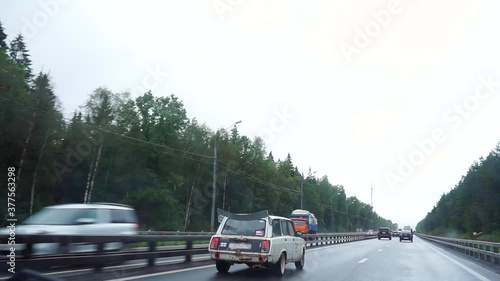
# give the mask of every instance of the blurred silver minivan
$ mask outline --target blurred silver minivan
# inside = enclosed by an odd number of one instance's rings
[[[136,235],[139,227],[135,210],[130,206],[121,204],[107,203],[91,203],[87,204],[68,204],[45,207],[37,213],[28,218],[15,228],[16,235],[29,234],[37,234],[42,235],[46,234],[77,235]],[[32,255],[61,254],[78,252],[95,251],[98,245],[92,244],[83,244],[77,243],[66,245],[55,243],[37,243],[33,245]],[[118,242],[116,243],[107,243],[103,250],[121,250],[126,246]],[[26,245],[16,243],[15,247],[17,252],[21,255]],[[0,246],[1,253],[9,252],[11,245],[4,244]],[[8,234],[9,229],[5,229],[0,230],[0,235]]]

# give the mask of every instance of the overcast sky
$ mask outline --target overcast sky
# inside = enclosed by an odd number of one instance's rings
[[[309,167],[319,176],[327,175],[331,183],[344,185],[347,194],[370,204],[370,186],[372,182],[374,208],[377,213],[402,225],[416,225],[432,208],[443,194],[455,186],[473,162],[487,155],[500,139],[500,40],[498,35],[500,2],[496,1],[433,0],[408,0],[282,1],[260,0],[143,1],[51,0],[26,1],[2,0],[0,4],[0,18],[11,41],[21,31],[26,38],[35,71],[50,71],[67,117],[84,103],[89,93],[99,86],[106,86],[114,92],[132,91],[134,98],[144,89],[151,89],[156,96],[176,94],[183,102],[190,118],[195,117],[213,129],[227,127],[239,120],[244,121],[237,126],[241,134],[251,137],[261,136],[276,159],[291,154],[293,162],[306,174]]]

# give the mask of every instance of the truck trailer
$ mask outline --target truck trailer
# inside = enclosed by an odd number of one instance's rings
[[[298,210],[294,210],[291,214],[290,216],[291,220],[301,218],[306,220],[307,222],[307,229],[308,229],[307,233],[310,234],[316,234],[318,230],[318,222],[314,214],[306,210],[296,209]]]

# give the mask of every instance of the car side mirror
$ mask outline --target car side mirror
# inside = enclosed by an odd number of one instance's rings
[[[93,224],[97,221],[95,219],[91,218],[80,218],[75,221],[75,222],[77,225],[88,224]]]
[[[295,234],[297,234],[295,235],[301,237],[303,235],[302,232],[298,231],[297,230]]]

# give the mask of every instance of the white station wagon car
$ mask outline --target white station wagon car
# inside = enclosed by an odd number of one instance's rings
[[[211,259],[215,260],[217,270],[222,273],[227,273],[233,264],[245,264],[255,269],[259,269],[264,267],[271,268],[276,275],[280,276],[284,274],[286,263],[294,262],[297,269],[301,270],[304,266],[306,246],[305,240],[301,236],[301,232],[296,232],[292,221],[288,218],[276,216],[270,216],[267,211],[262,211],[250,214],[234,214],[218,209],[220,225],[215,235],[211,237],[209,248]]]

